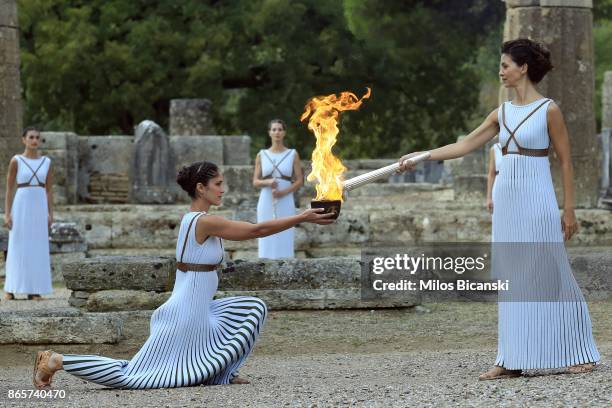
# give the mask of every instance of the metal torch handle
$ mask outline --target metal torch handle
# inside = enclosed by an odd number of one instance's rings
[[[400,166],[398,162],[392,164],[355,177],[344,181],[343,186],[343,191],[349,191],[353,189],[372,182],[378,179],[390,176],[398,172]],[[425,160],[430,157],[430,152],[426,152],[408,159],[415,164]]]

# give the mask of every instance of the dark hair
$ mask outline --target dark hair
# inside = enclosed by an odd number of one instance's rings
[[[272,126],[272,125],[276,123],[281,125],[286,132],[286,126],[285,122],[281,119],[276,118],[269,121],[268,126],[268,130],[270,130]]]
[[[527,64],[528,68],[527,74],[530,80],[535,83],[539,83],[543,78],[553,67],[550,57],[551,53],[543,44],[529,39],[523,38],[504,42],[501,48],[501,53],[508,54],[515,63],[520,66]]]
[[[198,183],[202,183],[205,187],[211,179],[219,175],[219,170],[217,165],[213,163],[205,161],[200,161],[187,166],[183,166],[179,171],[176,178],[176,182],[188,193],[190,197],[195,198],[196,192],[196,187]]]
[[[31,131],[35,131],[40,133],[40,131],[37,127],[31,126],[24,128],[22,134],[22,138],[26,137],[27,133]]]

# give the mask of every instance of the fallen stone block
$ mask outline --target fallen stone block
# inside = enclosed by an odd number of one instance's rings
[[[11,312],[4,312],[0,314],[0,344],[20,343],[25,344],[87,344],[116,343],[122,338],[123,320],[114,314],[85,313],[73,308],[59,308],[51,310],[38,310]]]
[[[128,289],[161,292],[171,290],[174,284],[176,267],[174,259],[163,257],[150,257],[102,256],[104,257],[89,258],[64,264],[62,268],[66,287],[74,291],[82,291],[93,292],[114,289]]]

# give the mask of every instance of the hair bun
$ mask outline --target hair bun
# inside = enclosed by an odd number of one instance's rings
[[[196,194],[195,190],[198,183],[207,184],[209,180],[219,174],[219,168],[213,163],[202,161],[190,164],[189,166],[184,166],[177,172],[176,181],[181,187],[185,191],[194,199]]]

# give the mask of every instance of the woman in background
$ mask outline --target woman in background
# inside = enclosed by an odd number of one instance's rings
[[[13,300],[15,293],[27,294],[28,299],[41,300],[41,296],[52,293],[49,245],[49,229],[53,221],[53,201],[51,160],[45,156],[40,156],[38,151],[41,135],[37,128],[29,127],[22,132],[22,141],[25,146],[23,154],[14,156],[10,161],[7,175],[4,222],[6,227],[10,230],[6,264],[5,300]]]
[[[269,122],[268,131],[271,141],[271,147],[260,151],[256,158],[253,179],[253,185],[261,190],[257,207],[257,222],[261,222],[294,215],[296,211],[294,193],[303,183],[303,174],[298,153],[293,149],[287,148],[284,144],[286,129],[285,123],[279,119],[274,119]],[[274,259],[294,257],[294,227],[282,232],[258,240],[258,253],[260,258],[267,258]]]

